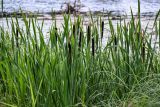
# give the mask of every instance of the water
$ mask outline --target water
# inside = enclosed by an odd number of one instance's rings
[[[20,8],[25,11],[38,12],[38,11],[42,13],[51,12],[51,10],[58,11],[62,10],[61,8],[64,2],[68,2],[69,0],[4,0],[4,11],[9,12],[18,11]],[[135,15],[137,11],[137,0],[81,0],[82,9],[81,7],[80,11],[82,12],[86,12],[90,10],[93,11],[103,11],[103,9],[106,11],[112,11],[116,13],[117,14],[129,14],[130,12],[130,6],[133,10],[133,11]],[[156,13],[160,8],[160,0],[141,0],[141,13]],[[74,0],[70,0],[71,3],[73,3]]]

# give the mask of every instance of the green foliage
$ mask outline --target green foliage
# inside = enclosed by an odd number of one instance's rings
[[[83,107],[87,106],[122,107],[133,107],[160,106],[160,88],[159,84],[160,80],[160,60],[159,53],[157,53],[155,46],[152,42],[152,35],[142,30],[141,28],[140,12],[139,14],[139,20],[137,24],[132,13],[132,18],[129,23],[120,21],[116,29],[114,28],[111,20],[109,18],[109,24],[112,38],[106,41],[106,46],[102,47],[103,31],[105,26],[103,20],[99,18],[100,27],[98,23],[94,23],[94,20],[91,15],[91,23],[86,30],[83,24],[83,19],[79,16],[73,25],[71,21],[70,15],[64,15],[63,31],[58,31],[56,24],[53,24],[49,32],[49,41],[45,43],[44,35],[42,31],[44,21],[40,26],[37,22],[36,18],[28,18],[23,14],[23,21],[26,27],[21,29],[17,18],[13,19],[10,25],[12,30],[11,33],[1,27],[0,30],[0,105],[9,106],[20,106],[24,107],[27,106],[38,107],[42,106],[51,107],[63,107],[78,106]],[[154,27],[156,29],[157,39],[159,39],[160,33],[160,23],[156,19]],[[140,4],[138,10],[140,11]]]

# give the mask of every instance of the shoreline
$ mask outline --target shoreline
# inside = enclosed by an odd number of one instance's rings
[[[45,12],[46,13],[38,12],[27,12],[21,11],[23,12],[0,12],[0,18],[9,17],[15,17],[15,16],[19,18],[21,18],[23,14],[28,17],[45,17],[47,15],[53,17],[51,16],[55,17],[53,16],[58,15],[69,14],[65,12],[67,11],[61,11]],[[86,11],[88,12],[74,11],[76,12],[71,12],[71,15],[77,16],[78,15],[86,16],[90,15],[90,13],[94,16],[98,16],[109,17],[107,16],[112,17],[117,17],[121,18],[120,17],[122,18],[127,17],[131,17],[131,14],[125,14],[120,12],[114,11],[108,11],[104,12],[100,11]],[[154,12],[144,12],[146,13],[141,13],[141,17],[155,17],[158,12],[152,13]],[[139,16],[137,14],[133,14],[134,18],[135,17]]]

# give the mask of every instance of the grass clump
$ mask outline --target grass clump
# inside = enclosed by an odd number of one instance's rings
[[[71,21],[70,15],[64,15],[64,22],[62,31],[60,31],[54,23],[49,32],[49,41],[45,43],[44,35],[42,31],[44,24],[38,24],[36,18],[28,18],[23,15],[23,21],[26,27],[21,29],[17,18],[15,18],[15,22],[12,18],[11,28],[11,32],[6,31],[4,28],[0,27],[0,105],[7,106],[30,106],[34,107],[45,106],[65,107],[74,106],[82,107],[89,106],[98,106],[113,107],[118,106],[123,107],[156,106],[160,106],[160,84],[159,86],[160,78],[160,58],[156,48],[156,44],[152,44],[152,35],[141,29],[140,10],[140,5],[139,7],[139,16],[138,23],[135,23],[133,15],[131,21],[128,23],[122,21],[117,25],[117,29],[114,28],[111,20],[109,18],[109,23],[111,35],[111,39],[106,41],[106,45],[103,49],[102,44],[104,26],[105,28],[104,21],[100,19],[100,26],[94,22],[91,17],[91,24],[87,26],[86,33],[83,24],[83,20],[79,15],[74,24]],[[156,37],[158,41],[160,34],[160,21],[155,20]]]

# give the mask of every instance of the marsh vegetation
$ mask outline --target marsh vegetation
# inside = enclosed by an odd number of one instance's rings
[[[58,30],[55,19],[49,32],[49,37],[47,43],[45,40],[45,36],[42,30],[44,26],[44,23],[38,24],[36,16],[31,18],[27,17],[22,13],[22,19],[24,23],[24,27],[20,28],[18,17],[11,18],[11,23],[7,23],[10,28],[11,32],[0,26],[0,106],[21,107],[29,106],[36,107],[44,106],[51,107],[70,107],[74,106],[81,107],[91,106],[118,107],[137,107],[156,106],[160,106],[160,84],[160,59],[159,52],[160,48],[160,19],[158,18],[159,14],[155,17],[155,22],[152,29],[155,30],[155,35],[148,33],[146,29],[142,29],[140,13],[140,2],[138,8],[138,18],[134,17],[131,9],[132,18],[127,24],[124,20],[120,20],[116,27],[113,27],[112,20],[108,19],[110,30],[110,39],[105,42],[108,45],[102,46],[102,40],[104,37],[104,32],[105,26],[102,16],[97,16],[96,22],[90,14],[90,24],[84,27],[83,23],[83,19],[80,15],[76,17],[74,23],[72,23],[71,18],[69,14],[64,14],[63,30]],[[152,40],[153,36],[156,38],[157,43],[153,44]]]

